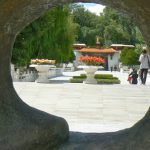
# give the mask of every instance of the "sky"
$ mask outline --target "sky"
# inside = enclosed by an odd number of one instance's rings
[[[99,4],[89,3],[79,3],[83,5],[84,5],[85,8],[94,13],[98,15],[102,12],[104,11],[102,10],[106,7],[104,6]]]

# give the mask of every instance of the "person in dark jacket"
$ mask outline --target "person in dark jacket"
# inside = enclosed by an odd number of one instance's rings
[[[129,76],[132,78],[131,83],[132,84],[137,84],[138,82],[138,76],[137,71],[138,70],[134,69],[133,70],[130,74]]]

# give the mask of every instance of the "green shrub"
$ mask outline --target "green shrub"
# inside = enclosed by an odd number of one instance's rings
[[[85,79],[87,77],[85,76],[87,75],[83,74],[79,76],[73,76],[74,79]]]
[[[79,79],[81,78],[72,78],[71,80],[70,78],[70,83],[83,83],[84,79],[83,78]]]
[[[82,78],[86,78],[88,76],[86,74],[82,74],[80,75]]]
[[[112,77],[114,76],[111,74],[96,74],[95,77],[96,81],[97,79],[98,84],[120,84],[120,80],[116,77]],[[73,76],[72,80],[71,78],[70,81],[72,83],[83,83],[83,82],[86,78],[86,74],[82,74],[79,76]]]
[[[112,79],[120,80],[118,78],[118,77],[113,77]]]
[[[120,84],[120,80],[114,79],[97,79],[98,84]]]
[[[96,74],[95,77],[97,79],[112,79],[113,77],[113,75],[111,74]]]
[[[96,74],[95,77],[96,78],[109,79],[113,78],[113,75],[111,74]],[[80,77],[85,78],[88,76],[85,74],[81,74]],[[75,75],[75,77],[76,77],[76,76]],[[78,75],[78,77],[79,77],[79,76]],[[115,76],[115,78],[116,78],[116,77]]]

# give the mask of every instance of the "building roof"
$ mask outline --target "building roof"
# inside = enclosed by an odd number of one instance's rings
[[[73,44],[73,46],[86,46],[86,44],[82,43],[77,43]]]
[[[86,47],[86,44],[82,43],[75,43],[77,44],[73,44],[73,48],[77,50],[79,50]]]
[[[104,49],[90,48],[84,48],[80,50],[79,51],[79,52],[84,53],[100,53],[105,54],[112,53],[116,53],[117,51],[112,48]]]
[[[111,47],[127,47],[134,48],[135,46],[134,45],[130,45],[120,44],[112,44]]]

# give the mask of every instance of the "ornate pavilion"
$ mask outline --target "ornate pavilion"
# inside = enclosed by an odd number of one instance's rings
[[[110,70],[114,68],[119,68],[119,65],[120,61],[119,63],[120,54],[122,50],[123,49],[127,47],[127,48],[131,48],[131,49],[135,47],[134,45],[117,44],[113,44],[109,47],[111,48],[101,48],[100,45],[99,37],[96,37],[96,46],[94,48],[90,48],[85,45],[87,44],[74,44],[74,50],[76,57],[75,64],[76,66],[80,65],[79,58],[82,56],[97,56],[102,57],[104,58],[106,63],[105,66],[105,70]]]
[[[75,64],[76,66],[80,65],[79,58],[82,56],[97,56],[102,57],[104,58],[106,62],[105,66],[105,70],[111,70],[111,68],[117,67],[118,69],[119,65],[119,62],[120,52],[112,48],[104,48],[106,49],[100,48],[100,43],[98,38],[97,37],[96,46],[95,48],[89,48],[85,46],[87,45],[83,44],[74,44],[74,50],[76,57]]]

